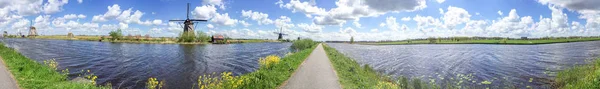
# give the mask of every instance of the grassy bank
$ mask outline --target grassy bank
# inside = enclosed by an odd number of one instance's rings
[[[301,46],[306,47],[310,47],[305,49],[297,49],[300,50],[294,53],[290,53],[283,57],[283,58],[273,55],[258,59],[260,67],[253,72],[246,74],[238,76],[234,76],[229,72],[225,72],[218,74],[211,74],[203,75],[199,76],[197,83],[193,88],[204,89],[276,89],[286,81],[305,59],[309,56],[316,46],[317,43],[313,41],[297,41],[293,44],[306,44]],[[158,82],[155,82],[158,80],[153,80],[152,82],[148,82],[149,87],[146,87],[152,89],[160,87]],[[300,45],[293,45],[298,46]]]
[[[520,45],[524,45],[545,44],[558,43],[575,42],[592,41],[596,41],[600,40],[600,38],[565,38],[563,39],[538,39],[530,40],[510,39],[487,39],[467,40],[452,40],[448,39],[434,40],[427,40],[423,39],[419,40],[408,40],[400,41],[380,42],[370,42],[362,43],[360,44],[380,45],[395,45],[416,44],[503,44]]]
[[[57,63],[50,66],[41,64],[22,55],[16,51],[10,48],[5,47],[3,43],[0,43],[0,55],[3,59],[11,73],[13,74],[16,79],[18,84],[19,84],[20,88],[27,89],[101,89],[105,89],[109,87],[98,87],[94,84],[90,83],[78,83],[72,82],[68,80],[66,74],[61,74],[55,70]]]
[[[596,61],[589,64],[580,66],[579,66],[559,72],[558,73],[552,86],[555,88],[562,89],[600,89],[600,58],[595,60]]]

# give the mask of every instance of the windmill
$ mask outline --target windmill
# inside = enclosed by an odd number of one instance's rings
[[[194,23],[202,22],[206,22],[207,20],[194,19],[190,19],[189,16],[190,11],[189,10],[190,3],[187,3],[186,19],[184,20],[168,20],[171,22],[183,22],[184,26],[182,26],[185,34],[187,32],[192,32],[190,33],[187,34],[194,34]]]
[[[33,25],[33,21],[31,21],[30,24],[30,28],[29,32],[28,37],[33,37],[38,36],[37,33],[36,29]]]
[[[275,32],[273,33],[278,34],[278,40],[282,40],[284,35],[289,35],[284,33],[283,34],[283,30],[284,29],[280,28],[279,32]]]

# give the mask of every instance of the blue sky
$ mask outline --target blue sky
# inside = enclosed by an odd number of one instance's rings
[[[600,4],[598,1],[590,0],[569,1],[555,0],[1,0],[0,7],[0,30],[13,34],[20,33],[27,34],[30,21],[32,21],[42,35],[64,35],[71,32],[77,35],[106,35],[110,30],[123,29],[125,34],[140,35],[148,34],[157,37],[176,37],[183,29],[176,23],[167,21],[173,19],[185,19],[185,11],[186,3],[190,3],[191,18],[210,20],[196,24],[196,31],[202,31],[211,34],[224,34],[233,38],[250,38],[275,39],[276,35],[272,33],[283,27],[284,32],[290,34],[284,38],[292,39],[299,37],[320,40],[346,40],[353,36],[358,40],[398,40],[414,38],[464,36],[511,37],[517,38],[525,36],[530,37],[563,36],[598,36],[600,32],[600,8],[593,5],[578,5],[583,4]]]

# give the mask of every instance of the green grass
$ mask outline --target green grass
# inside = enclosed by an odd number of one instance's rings
[[[311,48],[315,47],[316,43],[317,45],[318,43],[310,39],[302,39],[300,40],[294,41],[291,47],[298,50],[302,50]]]
[[[66,74],[61,74],[55,70],[47,66],[34,61],[22,55],[16,51],[10,48],[5,47],[3,43],[0,43],[0,54],[11,73],[14,75],[20,88],[25,89],[96,89],[109,88],[107,87],[98,87],[94,84],[78,83],[72,82],[68,80]]]
[[[585,65],[579,66],[559,72],[558,73],[555,79],[555,83],[551,84],[554,88],[565,89],[600,89],[600,58],[596,59],[593,63]]]
[[[255,71],[251,73],[242,75],[241,77],[248,78],[248,80],[244,85],[240,86],[240,88],[249,89],[274,89],[279,87],[284,81],[288,80],[291,75],[299,66],[310,54],[314,49],[316,46],[312,47],[312,48],[300,51],[287,56],[283,57],[279,63],[275,64],[270,68],[264,68],[262,67]]]
[[[323,45],[324,48],[338,76],[340,84],[342,84],[343,88],[348,89],[370,89],[375,88],[378,82],[385,80],[383,79],[371,68],[367,65],[363,67],[362,67],[355,61],[338,52],[337,50],[326,45]]]
[[[577,38],[573,38],[571,39],[554,39],[534,40],[521,40],[515,39],[509,40],[503,41],[505,40],[462,40],[458,41],[454,40],[434,40],[437,42],[433,43],[432,43],[428,40],[419,40],[403,41],[384,42],[366,43],[360,43],[363,44],[382,45],[394,45],[413,44],[505,44],[522,45],[526,45],[543,44],[560,43],[573,42],[592,41],[596,41],[600,40],[600,38],[580,38],[582,39]]]

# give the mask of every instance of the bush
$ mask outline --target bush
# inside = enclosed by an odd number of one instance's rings
[[[178,42],[195,42],[196,40],[195,34],[192,32],[183,32],[180,36],[178,40]]]
[[[119,30],[109,32],[109,35],[112,37],[111,40],[114,40],[112,41],[122,39],[122,33],[121,29],[117,29]]]
[[[276,64],[280,62],[280,57],[279,57],[275,55],[271,55],[264,58],[261,58],[259,59],[259,63],[261,67],[270,68],[271,65]]]
[[[207,34],[201,31],[196,32],[198,33],[197,40],[201,42],[207,42],[211,40],[211,37]]]
[[[303,40],[298,40],[293,43],[291,47],[297,50],[301,50],[308,49],[313,47],[318,43],[310,39],[301,39]]]
[[[560,89],[600,89],[600,58],[590,64],[579,66],[559,72],[558,73],[555,79],[556,82],[552,83],[553,88]]]

